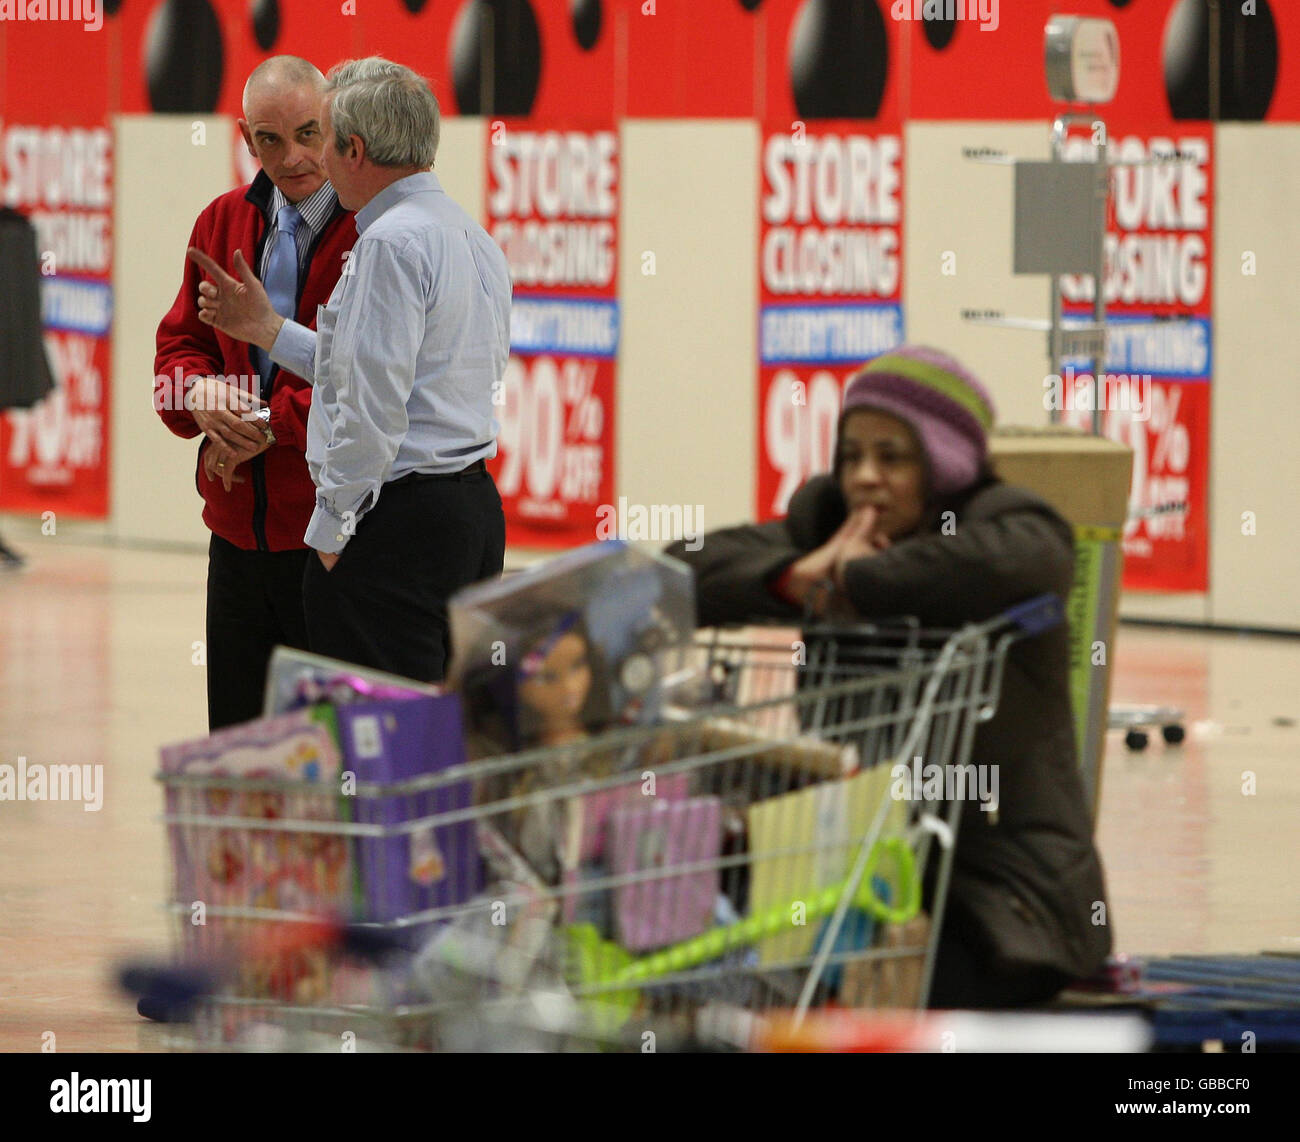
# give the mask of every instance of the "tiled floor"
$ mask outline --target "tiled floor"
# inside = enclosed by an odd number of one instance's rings
[[[159,1047],[162,1029],[143,1023],[111,983],[112,966],[128,955],[166,950],[161,901],[166,861],[154,773],[158,745],[201,733],[205,726],[205,671],[194,662],[203,631],[205,557],[78,545],[35,538],[21,543],[31,557],[28,570],[0,576],[0,763],[87,764],[104,766],[103,808],[90,813],[77,803],[0,801],[0,1050],[39,1050],[46,1033],[54,1033],[58,1050],[135,1050]],[[1188,742],[1175,750],[1156,740],[1144,754],[1129,754],[1116,734],[1108,747],[1099,829],[1119,950],[1133,952],[1300,950],[1300,640],[1198,634],[1125,627],[1116,654],[1115,696],[1126,701],[1180,705],[1187,710]]]

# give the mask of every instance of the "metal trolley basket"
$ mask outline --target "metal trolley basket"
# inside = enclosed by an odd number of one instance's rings
[[[969,760],[976,727],[995,712],[1007,647],[1062,621],[1060,600],[1045,595],[988,622],[937,632],[907,621],[854,626],[715,630],[665,654],[667,703],[653,725],[605,732],[559,747],[484,758],[405,782],[340,790],[321,785],[162,774],[173,857],[224,836],[272,878],[285,858],[340,862],[338,899],[293,911],[267,908],[254,899],[195,902],[175,875],[172,901],[184,968],[203,973],[193,1044],[212,1047],[446,1049],[615,1047],[646,1050],[647,1042],[744,1045],[756,1014],[827,1006],[917,1008],[926,1003],[943,909],[962,800],[990,798]],[[396,852],[416,854],[442,886],[439,906],[412,913],[388,893]],[[921,795],[937,772],[945,793],[936,801]]]

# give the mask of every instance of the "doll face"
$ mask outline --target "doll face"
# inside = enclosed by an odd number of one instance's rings
[[[583,731],[581,715],[592,686],[592,672],[587,653],[587,644],[582,635],[572,631],[560,636],[538,667],[520,686],[519,694],[523,702],[541,721],[543,738],[552,738],[559,734],[576,733]]]
[[[911,534],[920,524],[924,508],[925,468],[922,449],[911,427],[901,419],[879,411],[864,409],[850,413],[844,420],[837,460],[840,486],[850,512],[869,504],[879,511],[879,528],[892,540]]]

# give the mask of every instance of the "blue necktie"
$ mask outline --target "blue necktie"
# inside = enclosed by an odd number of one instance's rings
[[[298,278],[298,258],[295,233],[303,218],[293,205],[287,204],[278,211],[276,222],[276,230],[272,238],[273,244],[266,268],[263,284],[275,312],[284,317],[292,319],[295,315]],[[263,349],[253,345],[250,355],[264,385],[273,364]]]

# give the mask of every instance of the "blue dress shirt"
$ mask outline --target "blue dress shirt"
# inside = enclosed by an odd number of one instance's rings
[[[276,363],[313,382],[305,455],[317,490],[316,507],[304,537],[307,545],[325,553],[340,553],[363,515],[378,501],[383,484],[416,472],[450,474],[496,454],[497,423],[493,406],[494,386],[502,377],[509,354],[511,286],[506,258],[489,234],[444,193],[436,176],[430,170],[400,179],[381,191],[355,215],[358,239],[327,304],[318,309],[316,331],[286,320],[269,354]]]

